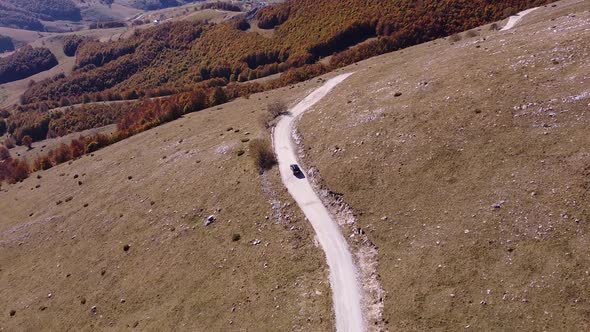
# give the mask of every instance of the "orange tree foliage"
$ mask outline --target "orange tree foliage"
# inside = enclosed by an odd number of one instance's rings
[[[76,35],[69,35],[64,38],[64,44],[63,48],[64,54],[71,57],[75,55],[77,50],[82,43],[87,42],[90,40],[88,37]]]
[[[58,61],[48,48],[34,48],[30,46],[27,46],[20,49],[14,53],[6,57],[0,58],[0,84],[25,78],[49,69],[57,65]]]
[[[23,104],[48,100],[56,102],[63,96],[78,101],[83,94],[135,92],[140,95],[147,90],[164,89],[179,91],[193,89],[197,83],[213,78],[222,78],[228,81],[246,81],[316,63],[320,58],[336,54],[331,67],[341,66],[368,57],[470,29],[485,23],[499,19],[528,7],[549,2],[545,0],[460,0],[430,1],[398,0],[378,1],[356,0],[293,0],[285,3],[266,7],[257,14],[261,27],[275,27],[275,32],[271,38],[264,37],[255,32],[242,31],[244,26],[233,21],[215,25],[193,22],[173,22],[138,31],[130,38],[106,43],[94,42],[86,43],[79,48],[77,56],[77,69],[68,77],[58,77],[34,84],[23,96]],[[373,37],[381,37],[373,42],[349,49],[360,42]]]
[[[123,103],[105,104],[96,104],[82,105],[53,111],[50,113],[38,110],[16,111],[7,119],[8,124],[7,129],[8,133],[16,140],[17,144],[21,144],[24,136],[28,135],[35,141],[39,141],[48,138],[58,137],[88,129],[100,127],[115,123],[121,119],[124,115],[138,106],[139,102],[121,102]]]

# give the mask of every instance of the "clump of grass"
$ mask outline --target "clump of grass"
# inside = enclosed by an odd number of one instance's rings
[[[282,115],[288,114],[288,108],[285,102],[281,101],[275,101],[268,104],[266,110],[268,111],[261,116],[261,121],[264,127],[269,128],[273,126],[275,119]]]
[[[450,36],[449,37],[449,41],[452,43],[454,43],[459,41],[463,38],[458,34],[456,33]]]
[[[255,165],[261,173],[272,168],[273,166],[277,164],[277,160],[272,148],[270,141],[263,139],[254,139],[249,143],[250,155]]]

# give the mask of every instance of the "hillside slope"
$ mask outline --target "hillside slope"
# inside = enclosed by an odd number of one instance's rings
[[[590,3],[572,0],[541,8],[529,14],[512,30],[501,32],[480,29],[480,36],[470,37],[463,33],[461,41],[440,40],[368,60],[351,67],[356,72],[303,118],[299,127],[306,155],[304,161],[333,193],[340,193],[356,214],[355,234],[363,232],[378,249],[379,276],[384,290],[384,318],[390,330],[474,330],[581,331],[590,329],[589,275],[590,137]]]
[[[258,121],[264,103],[277,97],[290,103],[304,96],[313,84],[253,96],[248,100],[241,99],[217,108],[191,114],[174,122],[154,129],[72,162],[36,174],[16,185],[3,184],[0,193],[0,290],[0,326],[7,330],[122,330],[132,327],[142,330],[226,331],[231,330],[331,330],[333,323],[326,267],[321,250],[314,246],[312,231],[279,184],[278,173],[269,174],[268,178],[259,177],[248,154],[248,140],[264,134]],[[218,220],[204,227],[205,219],[213,213]]]

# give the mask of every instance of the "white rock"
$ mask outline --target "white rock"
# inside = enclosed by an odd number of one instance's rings
[[[210,215],[206,220],[204,224],[205,226],[209,226],[211,224],[216,221],[216,216],[214,215]]]

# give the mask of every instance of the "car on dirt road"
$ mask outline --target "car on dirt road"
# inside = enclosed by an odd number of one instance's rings
[[[292,170],[293,175],[299,178],[303,176],[303,173],[300,168],[297,164],[291,164],[290,166],[291,172]]]

